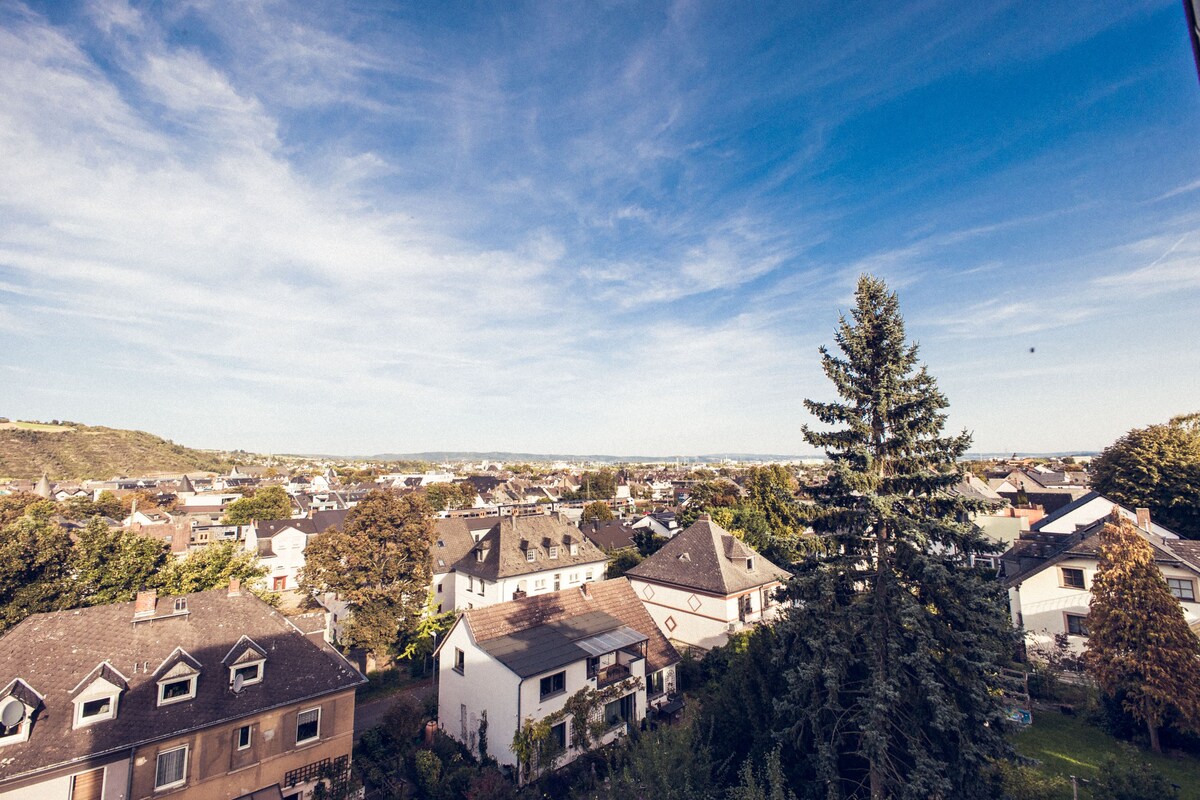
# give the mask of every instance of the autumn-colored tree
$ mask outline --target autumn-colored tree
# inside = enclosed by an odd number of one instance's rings
[[[266,590],[260,582],[269,572],[255,554],[245,550],[240,543],[233,541],[223,541],[212,543],[191,552],[184,559],[171,559],[159,574],[159,591],[164,594],[177,595],[208,590],[229,585],[231,579],[237,579],[258,597],[273,604],[278,601],[278,596]]]
[[[349,606],[352,615],[346,627],[347,639],[370,650],[378,661],[387,662],[401,636],[414,631],[424,609],[432,576],[430,560],[434,531],[429,505],[421,495],[400,496],[384,490],[375,490],[351,509],[343,525],[316,536],[306,548],[306,564],[300,578],[302,588],[313,593],[336,592]]]
[[[585,505],[582,511],[581,518],[581,522],[586,522],[594,520],[602,522],[614,520],[615,516],[607,503],[600,501],[595,501]]]
[[[70,573],[69,604],[76,606],[90,606],[133,600],[139,590],[156,587],[160,572],[168,561],[168,549],[162,540],[140,534],[128,529],[110,528],[99,517],[95,517],[79,532],[69,560]]]
[[[1154,560],[1153,548],[1131,523],[1115,510],[1100,533],[1099,565],[1092,589],[1085,663],[1103,692],[1113,697],[1123,697],[1124,708],[1147,728],[1153,750],[1161,753],[1160,730],[1169,720],[1182,729],[1200,730],[1200,641],[1187,625],[1180,602],[1174,597]]]

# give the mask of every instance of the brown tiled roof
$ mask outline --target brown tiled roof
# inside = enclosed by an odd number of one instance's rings
[[[678,653],[663,635],[624,577],[586,584],[582,587],[529,597],[465,611],[463,618],[477,642],[511,635],[547,623],[559,622],[594,612],[606,613],[630,628],[648,637],[647,648],[647,674],[662,669],[680,660]]]
[[[515,520],[511,517],[502,518],[480,540],[478,547],[485,552],[484,561],[478,561],[473,548],[457,562],[456,569],[471,575],[489,580],[524,575],[549,569],[606,561],[607,556],[575,527],[556,516],[525,516]],[[536,550],[535,562],[528,561],[528,549]],[[556,559],[550,559],[549,550],[550,546],[557,547]],[[570,543],[578,545],[577,555],[571,556]]]
[[[608,551],[630,547],[634,546],[633,536],[636,531],[622,520],[610,520],[605,522],[593,521],[581,525],[581,532],[589,539],[602,549]]]
[[[671,539],[658,551],[627,572],[628,576],[716,594],[725,595],[788,579],[790,575],[716,524],[706,515],[702,515],[695,523]],[[751,557],[752,569],[746,569],[744,560]]]
[[[186,595],[187,613],[173,614],[176,597],[159,598],[157,617],[134,623],[134,602],[32,615],[0,638],[0,686],[19,678],[44,697],[44,705],[34,717],[28,742],[7,744],[0,753],[0,782],[36,771],[171,736],[359,685],[365,680],[340,657],[301,634],[277,612],[250,593],[230,597],[225,588]],[[104,662],[128,683],[118,699],[117,718],[73,730],[72,692]],[[158,707],[154,672],[179,649],[201,666],[195,699]],[[229,689],[229,670],[222,662],[244,634],[252,638],[267,654],[263,682],[249,685],[237,696]]]
[[[469,554],[475,543],[472,533],[472,526],[467,523],[478,521],[459,518],[436,519],[434,524],[435,532],[434,542],[431,548],[432,571],[436,574],[446,573],[452,570],[460,560]],[[499,520],[492,519],[493,525]]]

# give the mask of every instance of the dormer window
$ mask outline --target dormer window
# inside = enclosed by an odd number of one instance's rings
[[[14,679],[0,694],[0,747],[9,744],[24,742],[29,739],[33,716],[42,704],[43,697],[21,679]]]
[[[160,706],[191,699],[195,697],[197,678],[197,674],[183,679],[160,682],[159,687],[158,705]]]
[[[526,553],[528,563],[534,563],[536,560],[536,550],[532,548],[529,548]]]
[[[263,680],[266,660],[266,651],[248,636],[242,636],[221,662],[229,669],[229,681],[230,687],[234,692],[239,692],[246,686],[259,683]]]
[[[558,559],[558,546],[549,546],[549,559]]]
[[[92,670],[70,693],[74,707],[72,727],[76,729],[99,722],[110,720],[116,718],[120,695],[127,686],[127,682],[123,675],[105,661]]]
[[[161,706],[193,699],[196,695],[197,682],[201,669],[200,663],[181,648],[177,648],[160,665],[154,674],[158,688],[157,706]]]
[[[753,558],[746,558],[746,567],[747,571],[751,571],[754,569],[753,562]]]
[[[571,556],[578,556],[578,544],[572,542],[569,546],[569,551]]]

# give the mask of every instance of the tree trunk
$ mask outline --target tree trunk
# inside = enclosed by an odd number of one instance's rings
[[[885,788],[882,773],[878,765],[872,760],[869,772],[870,782],[871,800],[885,800]]]
[[[1162,754],[1162,749],[1159,734],[1159,730],[1157,726],[1151,722],[1147,722],[1148,729],[1151,747],[1155,753]]]

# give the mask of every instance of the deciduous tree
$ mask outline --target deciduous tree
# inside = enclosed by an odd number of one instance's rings
[[[55,505],[49,501],[39,501],[27,506],[23,514],[0,528],[0,633],[32,614],[55,610],[62,606],[68,589],[68,565],[71,549],[70,538],[63,528],[51,520]]]
[[[1092,591],[1085,662],[1102,690],[1110,696],[1123,696],[1125,709],[1146,726],[1154,751],[1161,752],[1159,731],[1168,720],[1186,730],[1200,730],[1200,641],[1187,625],[1180,602],[1172,595],[1162,574],[1155,562],[1153,549],[1131,523],[1114,510],[1101,532],[1100,560]]]
[[[1131,430],[1107,448],[1092,463],[1089,476],[1092,488],[1109,498],[1131,508],[1147,507],[1156,521],[1185,536],[1200,539],[1200,413],[1173,418],[1169,423]]]
[[[271,485],[257,490],[254,494],[235,501],[228,506],[222,524],[243,525],[254,521],[290,519],[293,509],[291,500],[283,486]]]
[[[159,572],[167,562],[168,552],[164,542],[126,529],[110,528],[98,517],[94,517],[79,534],[71,553],[69,603],[75,606],[87,606],[128,601],[134,599],[138,590],[155,587],[159,579]]]
[[[582,510],[581,522],[586,522],[594,520],[603,522],[612,520],[616,517],[607,503],[600,501],[597,501],[586,504]]]
[[[301,575],[301,586],[313,593],[336,592],[350,606],[351,618],[346,627],[346,635],[353,642],[370,650],[380,662],[388,660],[402,634],[414,631],[425,604],[431,577],[430,555],[434,534],[430,508],[421,495],[398,496],[390,492],[378,490],[371,493],[352,509],[341,527],[331,529],[315,537],[306,550],[306,565]]]
[[[208,590],[228,585],[235,578],[261,598],[270,601],[278,600],[276,596],[262,588],[259,582],[268,572],[255,555],[243,549],[239,542],[228,541],[213,543],[191,552],[184,559],[170,560],[160,574],[160,589],[164,594],[175,595]]]
[[[984,766],[1009,752],[996,675],[1015,643],[1001,587],[970,565],[970,554],[992,550],[976,526],[959,521],[978,506],[948,491],[960,478],[956,461],[968,448],[970,435],[943,436],[946,400],[908,342],[896,297],[880,280],[865,276],[858,283],[855,309],[841,319],[835,338],[840,355],[821,347],[822,367],[841,399],[834,402],[804,401],[823,428],[804,428],[808,443],[824,449],[832,463],[826,483],[813,489],[818,505],[813,528],[834,546],[804,562],[790,589],[797,602],[777,629],[786,688],[778,704],[780,735],[796,789],[830,800],[846,798],[965,798],[986,796]]]

